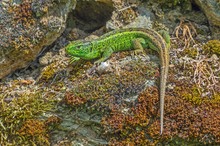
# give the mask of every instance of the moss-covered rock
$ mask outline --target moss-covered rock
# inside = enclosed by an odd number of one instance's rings
[[[44,1],[32,0],[23,0],[19,1],[1,1],[0,4],[0,28],[0,38],[1,36],[0,44],[0,79],[15,70],[26,66],[30,61],[34,60],[41,50],[45,46],[49,45],[60,36],[64,29],[68,13],[71,11],[76,2],[75,0],[64,0],[57,2],[53,2],[48,0]]]

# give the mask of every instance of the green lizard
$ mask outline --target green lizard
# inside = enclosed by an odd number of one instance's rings
[[[169,59],[170,37],[168,33],[164,31],[161,32],[161,35],[155,31],[151,29],[133,28],[128,29],[124,29],[116,30],[109,32],[95,40],[91,41],[76,41],[69,44],[66,48],[66,52],[71,56],[73,60],[83,59],[88,60],[99,58],[95,63],[99,63],[105,61],[110,57],[112,53],[122,51],[134,49],[136,53],[144,50],[142,48],[149,48],[154,50],[158,52],[160,57],[160,72],[161,70],[160,79],[160,134],[162,134],[163,130],[164,103],[164,99],[166,86],[166,82],[168,73]]]

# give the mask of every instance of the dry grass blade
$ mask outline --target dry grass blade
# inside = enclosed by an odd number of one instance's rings
[[[192,65],[193,65],[195,70],[194,73],[193,79],[194,83],[196,83],[199,88],[203,88],[201,87],[205,86],[210,89],[210,90],[215,91],[215,87],[219,87],[218,82],[219,77],[215,75],[215,74],[210,64],[211,58],[203,58],[205,59],[197,60],[193,60]]]
[[[197,35],[196,29],[195,28],[192,24],[191,22],[186,22],[183,20],[181,20],[179,24],[175,29],[174,31],[175,37],[182,43],[180,43],[181,45],[184,44],[184,48],[188,48],[191,45],[195,44],[195,41],[193,37]]]

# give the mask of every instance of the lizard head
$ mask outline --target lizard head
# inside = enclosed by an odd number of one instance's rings
[[[85,56],[92,51],[91,50],[92,47],[90,42],[76,41],[71,43],[65,48],[65,49],[68,54],[75,57],[84,58],[84,56]]]

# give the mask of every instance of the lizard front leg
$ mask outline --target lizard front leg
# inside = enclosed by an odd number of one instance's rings
[[[80,58],[78,57],[73,57],[72,55],[70,62],[71,63],[75,62],[76,61],[80,60]]]
[[[105,49],[104,50],[102,54],[100,59],[96,61],[95,60],[95,64],[98,64],[108,59],[114,51],[113,50],[111,47],[109,47]]]

